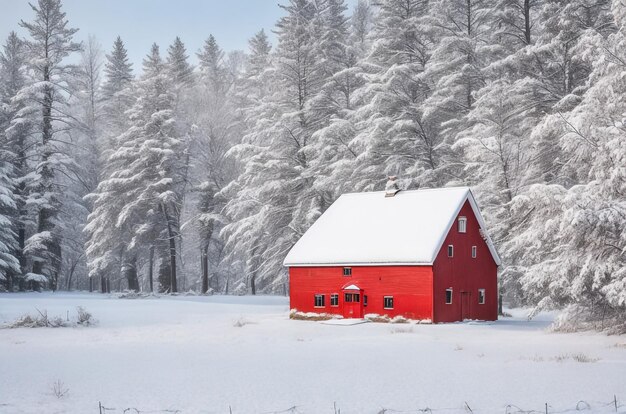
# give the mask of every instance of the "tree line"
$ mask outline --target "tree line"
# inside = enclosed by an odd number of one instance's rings
[[[387,175],[396,175],[405,189],[470,185],[484,212],[489,231],[504,261],[499,274],[503,298],[515,305],[532,305],[537,310],[568,307],[567,318],[585,326],[623,329],[626,316],[626,106],[624,102],[626,63],[626,6],[623,0],[362,0],[350,11],[343,0],[282,0],[283,17],[275,25],[277,44],[273,47],[262,30],[249,40],[249,51],[224,53],[213,36],[207,38],[193,66],[182,39],[176,38],[164,52],[155,43],[138,70],[133,68],[121,37],[105,56],[95,38],[78,44],[59,0],[40,0],[33,7],[33,21],[20,23],[29,36],[8,35],[0,59],[0,275],[7,290],[38,288],[214,292],[233,293],[286,293],[287,274],[281,263],[290,247],[341,193],[384,189]],[[68,55],[80,54],[80,64],[66,64]]]

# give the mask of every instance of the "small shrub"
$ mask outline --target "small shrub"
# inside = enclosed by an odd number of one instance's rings
[[[51,385],[51,389],[52,393],[56,398],[61,399],[67,396],[69,392],[69,390],[62,381],[58,379]]]
[[[77,315],[77,324],[83,326],[88,326],[93,324],[92,314],[87,311],[86,309],[81,306],[76,307]]]
[[[579,354],[573,354],[571,358],[577,362],[584,363],[591,363],[599,361],[599,358],[591,357],[588,356],[582,353],[577,353]]]

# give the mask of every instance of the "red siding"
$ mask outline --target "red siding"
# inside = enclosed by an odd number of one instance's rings
[[[289,271],[290,275],[290,307],[299,311],[338,314],[343,315],[343,299],[342,288],[353,283],[363,290],[362,294],[368,296],[368,306],[363,309],[364,314],[373,313],[392,317],[399,315],[413,319],[432,319],[432,293],[433,289],[432,270],[431,266],[371,266],[369,267],[352,267],[352,276],[343,276],[343,267],[291,267]],[[325,294],[325,308],[314,307],[314,294]],[[394,309],[383,309],[383,296],[394,296]],[[339,307],[330,307],[330,296],[333,292],[339,294]]]
[[[466,202],[458,215],[467,217],[467,233],[459,233],[456,219],[445,240],[433,266],[434,280],[434,322],[448,322],[466,319],[491,320],[497,320],[498,295],[497,288],[497,266],[485,242],[480,235],[478,222],[472,211],[470,204]],[[452,304],[445,304],[446,288],[453,288]],[[485,304],[478,304],[478,289],[485,289]],[[454,254],[452,258],[448,258],[448,245],[454,245]],[[471,246],[477,246],[477,258],[471,258]]]
[[[290,267],[290,292],[291,308],[304,312],[329,313],[343,315],[344,304],[342,288],[352,283],[362,289],[361,295],[368,295],[368,306],[363,309],[363,314],[372,313],[391,316],[399,315],[413,319],[430,319],[434,322],[451,322],[465,319],[496,320],[498,303],[497,278],[497,266],[485,242],[480,234],[479,224],[470,205],[466,201],[447,236],[433,266],[372,266],[352,267],[352,276],[343,276],[343,267]],[[383,296],[394,296],[394,310],[383,309]],[[321,308],[315,307],[314,298],[316,294],[325,294],[325,306]],[[458,233],[458,219],[461,215],[467,219],[466,233]],[[333,292],[339,294],[339,307],[330,307],[330,296]],[[447,288],[453,288],[452,304],[445,304]],[[479,289],[485,289],[485,304],[479,304]],[[448,257],[448,245],[454,245],[453,258]],[[477,257],[472,259],[472,245],[477,247]]]

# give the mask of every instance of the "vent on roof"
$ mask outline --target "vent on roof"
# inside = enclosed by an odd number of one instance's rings
[[[394,197],[397,193],[401,191],[396,181],[397,177],[395,176],[389,176],[388,179],[385,190],[385,197]]]

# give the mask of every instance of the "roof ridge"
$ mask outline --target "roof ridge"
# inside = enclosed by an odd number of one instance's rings
[[[443,191],[447,190],[460,189],[471,190],[470,186],[455,186],[453,187],[446,187],[426,188],[422,188],[406,190],[402,190],[397,194],[408,193],[424,192],[437,191]],[[385,190],[379,190],[375,191],[371,191],[353,192],[343,193],[340,197],[347,196],[355,196],[364,195],[385,193]]]

